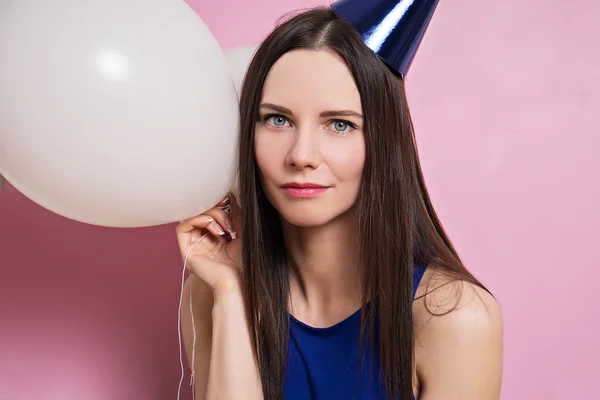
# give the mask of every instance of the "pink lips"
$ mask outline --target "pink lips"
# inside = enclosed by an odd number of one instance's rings
[[[326,191],[330,187],[315,184],[305,183],[288,183],[282,186],[282,187],[286,192],[292,196],[302,198],[309,198],[316,197]]]

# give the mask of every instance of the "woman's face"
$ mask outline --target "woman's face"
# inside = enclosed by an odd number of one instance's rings
[[[341,57],[329,50],[294,50],[282,56],[273,66],[266,79],[255,132],[255,153],[261,176],[261,184],[269,200],[287,222],[298,226],[311,227],[323,225],[349,210],[355,203],[360,186],[365,157],[362,110],[360,95],[350,71]]]

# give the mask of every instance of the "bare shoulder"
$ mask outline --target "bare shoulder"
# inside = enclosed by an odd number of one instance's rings
[[[498,399],[502,373],[503,333],[503,319],[499,304],[489,292],[475,284],[454,278],[435,268],[428,268],[421,284],[418,288],[413,310],[414,314],[416,372],[421,394],[420,399],[438,398],[453,399]]]
[[[472,283],[456,279],[435,268],[428,268],[417,291],[414,307],[414,311],[416,322],[421,322],[419,328],[424,329],[428,326],[432,328],[437,325],[452,326],[459,330],[470,331],[474,328],[483,329],[495,329],[502,328],[502,318],[500,306],[495,298],[486,290],[479,286]]]

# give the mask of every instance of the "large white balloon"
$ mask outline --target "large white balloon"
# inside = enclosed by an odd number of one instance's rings
[[[240,93],[244,78],[250,62],[257,48],[255,45],[250,45],[246,46],[241,46],[230,49],[225,52],[230,72],[236,86],[236,90]]]
[[[208,28],[184,1],[162,0],[18,0],[3,9],[0,19],[0,173],[23,194],[44,207],[68,218],[91,224],[115,227],[136,227],[158,225],[183,219],[204,211],[219,201],[232,184],[236,151],[238,116],[237,96],[224,54]]]
[[[233,48],[226,51],[225,54],[228,64],[230,74],[234,81],[238,96],[241,94],[241,88],[250,62],[258,46],[252,45],[247,46],[242,46]],[[238,201],[240,201],[238,176],[236,174],[236,178],[231,188],[231,191]]]

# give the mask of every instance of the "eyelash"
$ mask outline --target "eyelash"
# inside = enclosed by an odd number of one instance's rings
[[[352,129],[357,129],[357,126],[353,123],[349,121],[341,119],[334,119],[329,121],[328,121],[327,125],[328,125],[334,122],[342,122],[346,124]],[[268,114],[262,117],[263,124],[264,123],[265,123],[270,119],[274,117],[279,117],[283,118],[288,122],[290,122],[288,118],[282,115],[278,114]],[[279,129],[283,127],[279,127],[272,125],[274,128]],[[344,133],[346,132],[335,131],[338,133]]]

